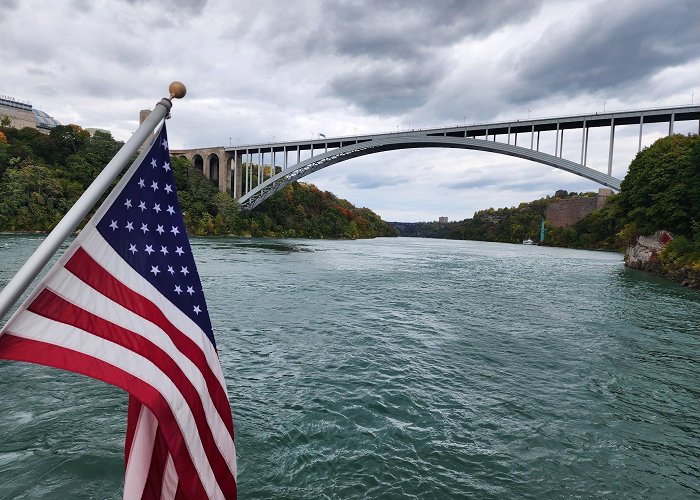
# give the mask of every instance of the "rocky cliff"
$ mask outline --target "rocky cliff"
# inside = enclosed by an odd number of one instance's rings
[[[639,236],[634,244],[628,246],[625,252],[624,262],[627,266],[635,269],[639,269],[652,272],[662,273],[663,271],[659,255],[659,253],[665,243],[673,239],[669,232],[663,230],[647,236]]]
[[[645,236],[639,236],[634,244],[628,246],[626,250],[624,259],[625,263],[628,267],[665,275],[670,279],[685,286],[696,289],[700,289],[700,271],[686,266],[675,269],[664,264],[661,255],[662,250],[665,244],[673,240],[673,236],[668,231],[660,230],[651,235]]]

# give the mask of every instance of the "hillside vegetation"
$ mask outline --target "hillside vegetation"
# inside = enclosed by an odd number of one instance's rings
[[[544,244],[565,247],[622,251],[641,235],[648,235],[662,229],[672,232],[674,239],[663,247],[659,259],[663,271],[672,276],[682,269],[695,273],[700,272],[700,137],[696,135],[675,135],[659,139],[655,143],[639,152],[631,163],[619,193],[610,197],[604,208],[593,212],[573,225],[563,228],[548,227]],[[448,226],[441,226],[430,223],[419,228],[425,235],[452,238],[517,243],[528,237],[538,239],[540,225],[548,204],[558,201],[558,197],[548,197],[514,207],[484,210],[475,213],[474,217]],[[594,193],[572,194],[566,196],[592,196]]]
[[[107,133],[97,131],[93,136],[76,125],[54,127],[48,136],[30,128],[18,129],[0,126],[0,231],[48,231],[57,223],[122,145]],[[324,192],[309,184],[295,183],[276,194],[250,213],[240,211],[238,203],[228,194],[219,192],[216,186],[182,158],[171,158],[179,197],[188,232],[193,235],[231,235],[324,238],[371,238],[379,236],[395,236],[399,233],[369,209],[356,207],[328,192]]]
[[[595,193],[569,193],[562,191],[553,196],[549,196],[535,201],[521,203],[517,207],[501,208],[497,209],[491,208],[475,212],[473,218],[455,222],[444,223],[434,222],[412,223],[391,223],[400,230],[402,236],[413,236],[435,238],[460,239],[509,243],[519,243],[528,238],[539,240],[541,223],[544,218],[547,206],[567,198],[595,196]],[[549,233],[557,230],[547,225],[547,240],[551,241]]]
[[[587,248],[601,248],[621,250],[640,235],[650,234],[660,229],[669,230],[674,236],[674,242],[666,247],[669,251],[681,247],[700,250],[700,237],[698,225],[700,221],[700,137],[696,135],[673,135],[658,140],[649,147],[642,150],[631,163],[627,174],[621,185],[621,192],[610,198],[603,209],[594,212],[572,226],[552,233],[549,244]]]

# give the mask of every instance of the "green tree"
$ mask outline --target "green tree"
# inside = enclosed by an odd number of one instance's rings
[[[622,183],[618,201],[618,206],[624,226],[634,225],[640,233],[650,233],[658,229],[667,229],[673,233],[691,237],[693,232],[692,222],[700,220],[700,137],[696,135],[674,135],[657,140],[654,144],[640,152],[632,162],[625,178]]]
[[[50,131],[49,135],[54,142],[56,149],[56,157],[51,159],[58,163],[63,164],[68,156],[75,154],[90,140],[90,133],[76,125],[60,125],[55,127]]]
[[[78,184],[53,176],[47,167],[25,162],[8,169],[4,174],[0,186],[0,228],[12,230],[32,230],[45,231],[51,229],[63,216],[79,196],[82,190]]]

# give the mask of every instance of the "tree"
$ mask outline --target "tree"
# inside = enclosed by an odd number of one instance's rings
[[[618,205],[624,226],[634,225],[640,233],[648,234],[660,229],[666,229],[674,233],[691,237],[693,232],[692,221],[700,221],[700,137],[696,135],[672,135],[658,140],[649,147],[641,151],[632,162],[626,176],[621,185],[621,191],[618,197]]]
[[[73,204],[82,191],[81,187],[75,183],[53,176],[47,167],[26,162],[22,162],[6,171],[0,184],[0,228],[12,230],[34,230],[45,231],[51,229],[63,216]]]
[[[56,147],[56,158],[53,159],[60,164],[64,163],[67,157],[78,152],[84,144],[90,140],[90,133],[76,125],[60,125],[55,127],[50,131],[49,135],[54,142]]]

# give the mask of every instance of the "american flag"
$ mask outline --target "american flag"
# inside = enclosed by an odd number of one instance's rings
[[[125,457],[124,499],[215,498],[236,498],[236,460],[232,417],[203,291],[180,210],[170,160],[166,130],[164,125],[148,150],[144,150],[108,198],[39,285],[0,332],[0,359],[27,361],[81,373],[120,387],[129,393]]]

